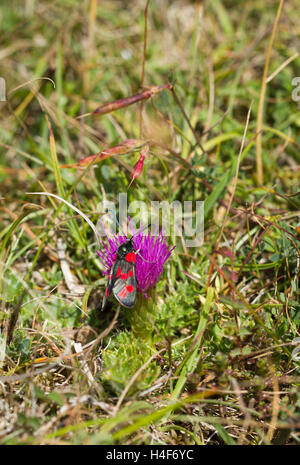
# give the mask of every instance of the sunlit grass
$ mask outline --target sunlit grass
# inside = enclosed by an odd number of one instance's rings
[[[278,6],[273,2],[208,2],[204,5],[191,2],[149,2],[147,46],[143,72],[144,28],[146,0],[128,7],[127,2],[82,2],[71,0],[64,2],[28,2],[2,2],[3,45],[0,54],[0,76],[5,78],[7,101],[1,104],[0,151],[0,444],[299,444],[299,364],[295,355],[299,333],[299,281],[300,259],[298,226],[300,213],[299,102],[292,101],[292,79],[299,74],[299,20],[295,1],[285,2],[276,31],[268,65],[268,75],[277,74],[261,89],[267,50]],[[128,203],[133,202],[204,200],[204,243],[196,248],[186,248],[187,237],[169,237],[169,244],[177,245],[152,296],[151,341],[139,339],[133,331],[130,311],[113,302],[106,312],[100,312],[106,282],[96,252],[98,242],[93,227],[104,214],[102,200],[117,203],[120,191],[128,194]],[[139,103],[97,116],[91,113],[101,105],[138,94],[143,80],[146,87],[166,85],[165,89],[143,102],[143,113]],[[149,146],[142,173],[130,186],[132,169],[139,158],[139,145],[121,155],[115,147],[131,138]],[[112,156],[76,168],[80,159],[107,150]],[[263,169],[263,185],[257,174],[257,126],[262,130],[259,134],[259,156]],[[60,242],[64,245],[65,258],[72,281],[71,287],[58,252]],[[71,207],[52,196],[59,196],[77,209]],[[263,92],[264,114],[259,102]]]

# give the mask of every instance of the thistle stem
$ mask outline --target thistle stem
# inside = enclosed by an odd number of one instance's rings
[[[129,320],[131,329],[134,335],[138,338],[143,340],[148,343],[152,344],[153,334],[153,324],[155,308],[154,307],[154,301],[151,294],[147,300],[143,295],[139,294],[138,295],[136,303],[133,309],[129,311]]]

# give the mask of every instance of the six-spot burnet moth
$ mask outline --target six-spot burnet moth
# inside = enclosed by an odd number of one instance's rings
[[[117,249],[115,260],[110,273],[102,304],[102,311],[105,307],[108,299],[112,293],[121,305],[126,307],[131,308],[135,305],[137,294],[137,286],[135,269],[136,257],[136,252],[133,245],[132,238],[130,238]]]
[[[133,240],[133,236],[118,247],[114,258],[114,262],[110,272],[107,284],[105,291],[101,310],[104,310],[105,307],[109,298],[112,293],[121,305],[125,307],[131,308],[135,305],[137,294],[136,263],[136,254],[137,254],[148,263],[156,263],[145,260],[139,253],[139,251],[134,249]],[[115,220],[120,229],[120,225],[116,217],[115,212],[111,210],[106,211],[110,211],[114,214]]]

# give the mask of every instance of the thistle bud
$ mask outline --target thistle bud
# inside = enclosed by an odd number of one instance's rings
[[[145,158],[149,150],[149,146],[147,145],[145,145],[140,152],[140,157],[136,164],[135,165],[131,174],[131,177],[132,179],[130,184],[138,177],[140,176],[143,170],[143,166]]]

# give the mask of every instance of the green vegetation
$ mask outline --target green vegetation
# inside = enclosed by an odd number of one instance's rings
[[[0,52],[0,75],[6,83],[6,101],[0,102],[0,444],[253,444],[299,444],[299,362],[296,355],[299,335],[300,309],[300,206],[299,103],[293,78],[300,75],[300,24],[296,0],[235,2],[228,0],[202,2],[151,0],[145,16],[146,0],[134,1],[3,1],[1,5],[2,46]],[[104,198],[117,204],[119,192],[128,192],[128,203],[135,201],[204,201],[204,241],[200,247],[186,248],[187,236],[167,238],[170,246],[177,245],[165,266],[162,278],[143,307],[147,338],[137,322],[138,311],[119,307],[113,299],[105,312],[100,311],[106,283],[99,260],[94,232],[86,221],[65,204],[48,195],[31,195],[27,192],[50,192],[63,198],[85,214],[95,224],[104,213],[102,205]],[[105,114],[90,114],[100,106],[167,83],[171,83],[148,99]],[[61,165],[76,165],[80,159],[116,146],[131,138],[140,142],[100,160],[95,159],[81,169]],[[146,141],[150,144],[141,175],[130,184],[132,170]],[[62,243],[67,273],[58,250]],[[262,84],[264,72],[267,77],[265,89]]]

